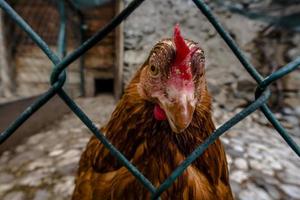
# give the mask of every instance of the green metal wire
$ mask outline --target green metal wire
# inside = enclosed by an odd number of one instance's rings
[[[80,65],[80,88],[81,96],[84,96],[86,93],[84,85],[85,81],[84,72],[84,59],[83,55],[79,57],[80,61],[79,59]],[[80,43],[83,43],[84,35],[83,21],[83,17],[81,16],[79,16],[80,22],[79,29],[80,35],[79,33],[80,37]]]
[[[77,116],[90,130],[103,144],[110,152],[113,155],[132,173],[149,191],[153,193],[156,189],[148,179],[135,167],[127,160],[125,156],[116,149],[105,137],[98,129],[94,124],[76,104],[63,90],[59,90],[58,94],[63,100]]]
[[[16,118],[14,122],[9,125],[0,135],[0,144],[4,143],[26,120],[40,108],[46,103],[55,95],[58,88],[62,86],[61,82],[59,82],[54,85],[46,92],[42,95],[29,106]]]
[[[300,156],[300,148],[298,144],[293,140],[289,134],[280,123],[276,119],[274,115],[271,111],[267,106],[265,103],[264,105],[262,105],[261,109],[267,119],[271,122],[274,127],[287,143],[293,150],[298,156],[299,158]]]
[[[66,17],[64,1],[58,1],[58,8],[60,16],[60,24],[58,38],[57,44],[58,48],[57,50],[59,55],[60,59],[63,59],[65,57],[66,53],[66,42],[67,32],[66,25],[67,21]],[[52,67],[55,68],[55,66]]]
[[[161,194],[169,188],[172,184],[184,171],[194,161],[213,143],[223,134],[232,127],[252,113],[256,110],[260,108],[266,117],[291,148],[300,157],[300,148],[292,139],[288,133],[277,120],[272,112],[267,105],[267,101],[271,95],[268,86],[275,81],[300,67],[300,58],[296,59],[264,79],[257,71],[247,59],[243,52],[239,48],[234,41],[221,25],[208,6],[201,0],[192,0],[207,18],[227,44],[243,66],[258,84],[255,94],[256,100],[216,130],[187,157],[157,189],[130,161],[111,144],[88,117],[62,88],[66,79],[66,74],[65,69],[75,60],[92,47],[98,42],[104,38],[138,7],[144,0],[134,0],[119,14],[93,36],[76,49],[66,57],[66,18],[64,1],[57,0],[60,17],[60,27],[58,37],[58,56],[54,53],[44,41],[40,37],[4,0],[0,0],[0,6],[30,37],[42,50],[48,57],[54,65],[50,80],[51,83],[48,90],[42,95],[24,111],[20,114],[14,122],[7,127],[0,135],[0,145],[8,138],[35,112],[53,97],[56,93],[76,115],[117,159],[147,188],[152,195],[152,199],[158,199]]]
[[[295,70],[300,67],[300,56],[293,61],[289,63],[283,67],[278,70],[274,72],[263,80],[259,85],[258,88],[261,91],[265,90],[270,84],[286,75],[291,72]]]
[[[207,18],[227,44],[239,60],[244,67],[248,72],[256,81],[258,83],[260,83],[263,79],[263,78],[257,71],[254,67],[248,60],[232,38],[229,34],[222,26],[217,19],[213,14],[209,7],[201,0],[193,0],[193,1],[196,5]]]
[[[58,64],[60,61],[56,54],[54,53],[38,34],[34,31],[32,29],[24,20],[21,16],[18,15],[15,11],[6,1],[2,0],[0,0],[0,6],[11,18],[18,26],[25,31],[28,35],[41,49],[48,57],[54,64]]]
[[[43,94],[34,102],[24,111],[17,117],[15,121],[10,124],[7,129],[4,130],[0,135],[0,145],[4,142],[23,124],[28,118],[38,110],[54,96],[59,88],[60,88],[64,85],[66,78],[65,72],[60,75],[58,82],[51,86],[48,91]],[[20,27],[20,28],[24,30],[28,35],[43,51],[54,64],[61,62],[59,58],[49,47],[37,33],[24,21],[22,17],[20,17],[4,0],[0,0],[0,6]]]
[[[118,15],[115,17],[106,25],[95,34],[91,37],[78,48],[71,53],[59,63],[53,71],[50,79],[52,84],[57,81],[59,74],[74,61],[83,54],[91,48],[98,42],[102,40],[104,38],[112,31],[125,19],[145,0],[134,0]]]
[[[278,70],[274,72],[263,80],[258,86],[255,92],[255,97],[257,98],[270,84],[286,75],[300,67],[300,57],[299,57],[294,60]],[[261,111],[263,112],[265,116],[277,131],[282,137],[289,146],[293,149],[296,154],[300,157],[300,148],[297,144],[292,138],[289,134],[279,122],[275,117],[271,110],[270,109],[267,105],[268,104],[263,104],[261,107]]]
[[[155,199],[160,196],[162,192],[163,192],[170,187],[173,182],[182,174],[187,167],[191,165],[193,161],[194,161],[213,143],[223,134],[232,127],[242,120],[255,111],[263,104],[268,100],[270,96],[270,92],[267,90],[256,100],[251,104],[244,109],[216,130],[199,146],[176,168],[173,172],[158,188],[156,192],[151,199]]]
[[[258,97],[265,90],[268,85],[278,79],[294,70],[299,67],[299,59],[295,60],[271,75],[264,79],[257,71],[254,67],[248,60],[225,29],[222,26],[217,19],[213,14],[209,7],[201,0],[192,0],[196,5],[202,12],[206,16],[209,21],[224,40],[229,47],[239,60],[243,66],[253,78],[259,84],[255,93],[255,97]],[[289,135],[288,133],[279,122],[266,104],[265,104],[260,108],[266,117],[283,138],[295,152],[300,157],[300,147],[296,143]]]

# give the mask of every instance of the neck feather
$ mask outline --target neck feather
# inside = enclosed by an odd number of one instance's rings
[[[137,90],[137,84],[134,83],[129,85],[113,113],[109,122],[103,129],[111,143],[117,147],[130,161],[133,158],[139,146],[146,143],[147,149],[147,155],[142,156],[144,159],[149,157],[160,158],[158,157],[172,158],[175,151],[184,157],[186,157],[202,143],[215,129],[211,115],[211,99],[206,90],[200,93],[200,99],[195,110],[192,122],[188,128],[183,132],[179,134],[173,133],[167,121],[159,121],[154,118],[153,114],[154,104],[141,98]],[[220,167],[224,160],[224,155],[223,148],[219,140],[216,141],[192,164],[205,174],[208,179],[213,182],[217,182],[221,174]],[[171,147],[170,151],[164,149]],[[173,165],[176,167],[178,163]]]

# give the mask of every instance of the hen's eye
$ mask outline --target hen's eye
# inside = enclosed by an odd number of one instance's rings
[[[150,71],[153,76],[157,76],[159,73],[159,68],[157,66],[153,65],[150,66]]]

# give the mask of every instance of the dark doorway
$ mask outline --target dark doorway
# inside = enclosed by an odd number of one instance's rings
[[[95,79],[95,92],[96,94],[103,93],[113,93],[113,81],[114,83],[113,79]]]

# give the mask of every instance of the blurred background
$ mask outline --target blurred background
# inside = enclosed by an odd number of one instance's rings
[[[145,2],[114,31],[67,68],[67,80],[64,88],[76,101],[99,128],[108,120],[118,98],[138,68],[144,61],[154,44],[160,39],[172,36],[173,26],[179,22],[184,36],[197,42],[204,49],[206,56],[206,67],[209,89],[213,97],[214,121],[218,127],[254,100],[255,83],[211,25],[191,1],[179,0],[153,0]],[[70,199],[74,186],[74,179],[80,155],[91,135],[85,126],[69,110],[60,99],[55,97],[36,113],[10,138],[0,146],[0,200],[19,200]],[[256,111],[227,132],[220,138],[225,146],[230,169],[230,178],[233,191],[236,199],[245,200],[249,199],[268,200],[300,199],[300,165],[299,158],[289,147],[272,127],[260,112]],[[206,1],[222,24],[234,39],[259,72],[265,76],[280,68],[300,55],[300,0],[212,0]],[[49,77],[51,73],[52,63],[22,30],[1,10],[0,15],[0,128],[1,132],[35,99],[49,88]],[[9,0],[7,1],[45,41],[56,53],[58,48],[58,39],[61,21],[65,21],[66,27],[65,53],[69,54],[102,27],[131,1],[125,0],[62,0],[64,8],[56,0]],[[300,145],[300,70],[298,69],[270,86],[272,94],[269,104],[277,117],[296,142]]]

